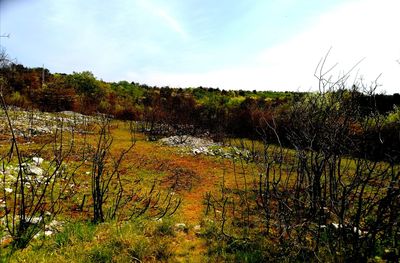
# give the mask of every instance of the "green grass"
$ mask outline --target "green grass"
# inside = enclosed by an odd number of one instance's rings
[[[138,195],[149,190],[156,181],[156,189],[161,191],[160,200],[164,199],[177,174],[182,179],[193,179],[181,182],[181,188],[173,191],[176,197],[183,197],[183,203],[173,218],[167,218],[157,221],[153,218],[141,217],[133,221],[110,221],[96,226],[88,221],[91,217],[90,176],[90,162],[82,165],[75,175],[77,194],[62,202],[64,210],[57,216],[58,220],[66,221],[59,233],[51,236],[43,236],[32,241],[28,248],[16,252],[9,260],[13,262],[178,262],[186,261],[191,262],[263,262],[271,258],[282,259],[290,257],[295,261],[306,261],[310,258],[308,246],[301,250],[294,247],[290,240],[280,247],[277,240],[273,238],[273,233],[268,237],[263,231],[260,211],[254,206],[257,195],[253,187],[260,173],[264,173],[262,159],[261,164],[248,160],[239,159],[240,154],[231,153],[234,158],[222,158],[218,156],[195,156],[182,154],[180,149],[146,141],[144,136],[139,135],[134,149],[128,153],[121,166],[121,176],[125,192]],[[224,176],[224,196],[231,197],[226,203],[228,208],[236,204],[237,209],[242,208],[240,201],[244,198],[253,204],[244,214],[250,210],[251,224],[244,224],[242,218],[229,217],[225,225],[225,233],[234,237],[224,236],[221,232],[221,223],[218,212],[214,221],[201,221],[204,217],[203,211],[205,207],[202,198],[207,191],[222,200],[219,190]],[[282,181],[276,186],[281,188],[287,178],[289,187],[296,178],[297,170],[286,171],[295,165],[296,155],[294,150],[284,149],[283,164],[273,158],[274,154],[279,157],[279,148],[272,144],[267,152],[271,157],[271,171],[270,180],[282,170]],[[230,153],[232,146],[237,147],[236,152],[253,152],[261,155],[264,151],[263,142],[233,139],[224,146],[216,146],[212,149]],[[115,139],[112,150],[115,155],[129,143],[128,128],[119,121],[112,129]],[[354,159],[343,157],[341,168],[347,172],[343,174],[343,182],[348,183],[356,167]],[[28,160],[38,147],[38,143],[26,145],[21,143],[21,148]],[[51,143],[41,150],[41,156],[45,158],[44,169],[52,155]],[[79,164],[79,154],[67,160],[67,172]],[[392,248],[387,244],[378,244],[376,255],[385,255],[387,248]],[[9,251],[8,247],[0,247],[0,262],[7,260],[6,256]],[[182,230],[178,230],[174,225],[179,222],[188,225]],[[77,210],[83,199],[83,194],[86,194],[86,201],[82,210]],[[200,233],[192,231],[197,224],[202,224]],[[366,191],[372,191],[377,186],[367,184]],[[93,144],[94,135],[90,135],[86,138]],[[5,234],[0,223],[0,237]],[[128,204],[122,208],[128,210],[133,207]],[[235,161],[236,169],[234,174],[232,161]],[[194,187],[186,188],[192,181]],[[325,255],[330,256],[327,246]],[[77,137],[77,144],[83,138]],[[116,195],[110,192],[110,199]],[[128,218],[121,215],[120,220]]]
[[[171,245],[171,240],[174,236],[173,226],[174,222],[171,218],[160,221],[155,221],[145,218],[141,218],[135,221],[120,223],[114,221],[107,223],[96,225],[89,222],[70,222],[65,224],[62,231],[52,236],[35,239],[27,249],[18,251],[10,258],[10,262],[41,262],[45,261],[50,262],[136,262],[134,261],[153,262],[166,261],[173,257],[173,251]],[[1,254],[4,262],[8,248],[3,248]]]

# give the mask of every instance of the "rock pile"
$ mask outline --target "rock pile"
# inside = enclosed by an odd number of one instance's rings
[[[201,152],[201,148],[206,148],[212,146],[219,146],[219,144],[214,142],[210,139],[205,139],[192,136],[188,135],[176,135],[178,136],[173,136],[160,139],[159,141],[164,144],[167,145],[172,146],[187,147],[195,149],[195,148],[199,148]]]
[[[187,135],[182,136],[173,136],[160,139],[159,142],[165,145],[183,148],[183,151],[190,154],[197,155],[201,154],[211,156],[217,156],[225,158],[233,159],[237,158],[250,159],[250,151],[243,149],[239,149],[236,147],[224,147],[219,143],[214,142],[210,139],[200,138]]]

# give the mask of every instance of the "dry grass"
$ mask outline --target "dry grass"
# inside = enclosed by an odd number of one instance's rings
[[[202,262],[206,257],[207,248],[205,240],[199,236],[193,228],[201,224],[204,217],[204,197],[208,192],[217,193],[220,189],[223,178],[226,185],[234,186],[243,183],[242,179],[235,176],[231,161],[215,157],[184,155],[177,148],[160,145],[156,142],[149,142],[143,134],[135,134],[135,145],[132,151],[128,152],[120,167],[121,174],[124,185],[126,191],[137,189],[147,189],[151,187],[152,183],[156,182],[158,189],[165,192],[173,191],[175,195],[182,198],[182,203],[174,216],[174,223],[184,223],[188,229],[184,231],[177,231],[176,235],[163,237],[163,240],[169,244],[169,250],[172,254],[168,256],[168,261],[181,262],[187,261],[194,262]],[[103,245],[116,233],[107,231],[101,227],[95,239],[82,244],[76,241],[75,248],[68,249],[64,248],[52,252],[52,256],[48,257],[49,252],[39,249],[40,253],[36,252],[37,240],[28,250],[18,252],[14,259],[23,262],[29,258],[34,262],[53,259],[60,262],[69,261],[69,257],[73,251],[82,256],[92,253],[110,252]],[[90,164],[84,164],[77,171],[74,177],[76,194],[70,199],[64,201],[63,212],[59,215],[59,219],[77,222],[85,222],[90,219],[91,209],[90,192]],[[52,158],[51,135],[35,137],[33,141],[29,143],[21,139],[20,144],[24,157],[39,155],[45,159]],[[112,124],[111,133],[113,137],[111,152],[113,156],[119,155],[121,151],[128,148],[131,140],[129,124],[115,120]],[[95,131],[90,134],[84,135],[79,133],[75,133],[75,145],[81,145],[85,141],[95,147],[96,137]],[[71,165],[80,161],[79,146],[77,151],[72,153],[66,162]],[[2,141],[1,153],[7,152],[7,141]],[[86,195],[86,201],[84,207],[80,209],[84,195]],[[79,257],[72,257],[72,261],[80,261]],[[51,237],[49,242],[55,242],[56,237]],[[151,260],[152,255],[146,255],[147,259]],[[49,246],[46,240],[44,247]],[[149,250],[145,253],[156,253]],[[128,248],[133,244],[127,243]],[[66,140],[70,139],[66,133]],[[157,235],[156,231],[150,235]],[[246,169],[250,169],[246,163]],[[141,234],[135,232],[135,236]],[[158,238],[153,236],[148,238]]]

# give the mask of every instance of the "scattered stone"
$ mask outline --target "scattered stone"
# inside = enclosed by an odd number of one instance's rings
[[[50,236],[56,233],[61,231],[64,223],[65,222],[54,220],[44,226],[39,224],[45,223],[45,219],[41,216],[37,216],[39,217],[33,217],[26,221],[28,223],[33,225],[40,225],[41,228],[36,230],[40,231],[34,236],[35,239],[44,236]],[[8,232],[6,229],[4,232],[4,236],[0,238],[0,246],[6,246],[12,242],[13,241],[12,237]],[[52,215],[49,211],[47,211],[43,214],[48,217]],[[5,223],[5,219],[4,217],[0,219],[0,225]],[[16,216],[16,220],[20,219],[18,218],[20,217]]]
[[[61,128],[66,131],[72,131],[83,132],[76,126],[84,124],[96,122],[96,117],[86,116],[78,113],[70,112],[63,112],[59,114],[35,111],[27,111],[14,107],[10,109],[11,117],[14,130],[14,134],[18,137],[28,138],[35,137],[40,135],[53,134],[56,130],[60,130]],[[11,134],[4,114],[0,114],[0,133],[5,134]],[[59,124],[63,122],[62,126]]]

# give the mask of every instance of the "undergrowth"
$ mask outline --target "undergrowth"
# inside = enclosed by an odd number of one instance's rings
[[[7,258],[8,248],[3,248],[0,253],[2,261],[17,262],[124,262],[161,262],[168,261],[173,255],[173,251],[171,245],[171,240],[174,236],[173,225],[173,220],[169,218],[163,220],[155,221],[145,218],[141,218],[134,221],[122,222],[113,221],[96,225],[89,222],[72,222],[66,223],[61,231],[53,236],[47,237],[43,236],[33,241],[27,249],[15,252],[11,258]]]

